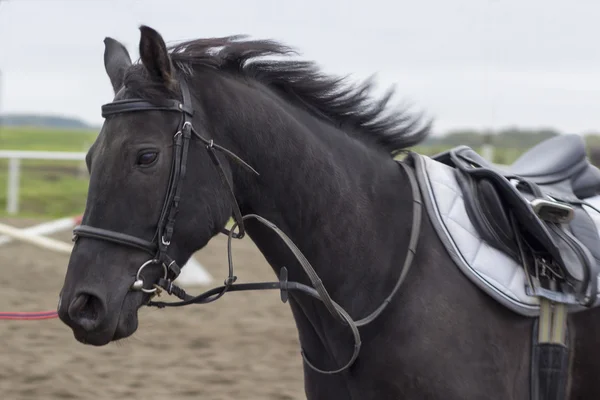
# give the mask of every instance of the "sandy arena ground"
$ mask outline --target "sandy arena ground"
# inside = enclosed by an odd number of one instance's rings
[[[302,378],[302,365],[295,326],[288,305],[281,302],[277,291],[231,293],[209,305],[160,310],[143,308],[140,312],[140,326],[133,338],[100,348],[85,346],[76,342],[69,328],[57,319],[36,321],[0,321],[0,396],[1,400],[106,399],[201,399],[222,400],[271,399],[286,400],[305,399]],[[68,261],[67,256],[40,249],[28,244],[13,242],[0,246],[0,289],[0,311],[31,311],[54,310]],[[238,281],[274,280],[275,276],[249,238],[234,243]],[[216,286],[226,277],[226,238],[220,235],[194,257],[214,276]],[[4,219],[0,222],[18,226],[35,225],[38,221]],[[52,237],[68,241],[71,233],[65,232]],[[206,288],[194,288],[191,292],[200,292]]]

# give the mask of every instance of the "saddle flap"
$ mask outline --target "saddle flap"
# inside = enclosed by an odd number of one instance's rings
[[[548,230],[535,213],[528,201],[535,199],[534,189],[525,185],[519,185],[519,191],[506,177],[487,167],[487,162],[470,148],[465,148],[458,151],[453,151],[451,155],[457,174],[461,175],[464,179],[472,181],[471,187],[486,187],[488,191],[494,191],[502,206],[502,213],[508,216],[512,213],[522,234],[528,235],[527,241],[534,241],[529,244],[537,248],[541,247],[550,253],[552,257],[562,261]],[[488,214],[480,217],[490,219],[492,215]],[[476,197],[471,193],[465,193],[470,197]],[[488,198],[494,197],[488,194]]]
[[[514,234],[509,217],[506,211],[506,207],[493,184],[487,180],[476,181],[468,179],[468,177],[455,170],[456,179],[463,193],[466,212],[473,224],[484,240],[485,240],[492,246],[510,255],[515,261],[519,262],[518,246],[515,239]]]
[[[493,229],[497,232],[501,233],[506,240],[512,242],[514,241],[514,236],[509,218],[505,211],[505,205],[499,195],[494,185],[486,179],[478,183],[479,200],[482,206],[482,211],[488,216]]]

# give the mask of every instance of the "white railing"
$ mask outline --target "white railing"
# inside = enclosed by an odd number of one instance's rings
[[[34,160],[78,161],[84,161],[86,152],[70,152],[48,151],[29,151],[7,150],[0,150],[0,159],[8,159],[7,203],[6,208],[7,213],[13,215],[19,212],[19,194],[20,178],[21,160],[25,159]]]

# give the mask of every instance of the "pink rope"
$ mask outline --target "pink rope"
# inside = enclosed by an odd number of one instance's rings
[[[51,319],[59,317],[56,311],[45,311],[43,312],[0,312],[0,320],[36,320]]]
[[[59,318],[56,311],[44,311],[40,312],[0,312],[0,320],[39,320]],[[82,219],[82,214],[73,218],[75,225],[80,224]]]

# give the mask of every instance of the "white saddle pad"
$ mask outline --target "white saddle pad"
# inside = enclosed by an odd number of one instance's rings
[[[417,164],[417,175],[423,192],[424,202],[437,233],[460,270],[482,290],[511,310],[525,316],[539,316],[539,301],[537,297],[530,296],[525,292],[526,278],[522,266],[504,253],[486,243],[476,231],[467,214],[462,193],[456,179],[452,168],[425,156],[414,158]],[[600,232],[600,214],[589,208],[585,208],[594,220]],[[600,209],[600,195],[595,198],[585,200]],[[583,310],[583,307],[574,306],[571,311]]]

